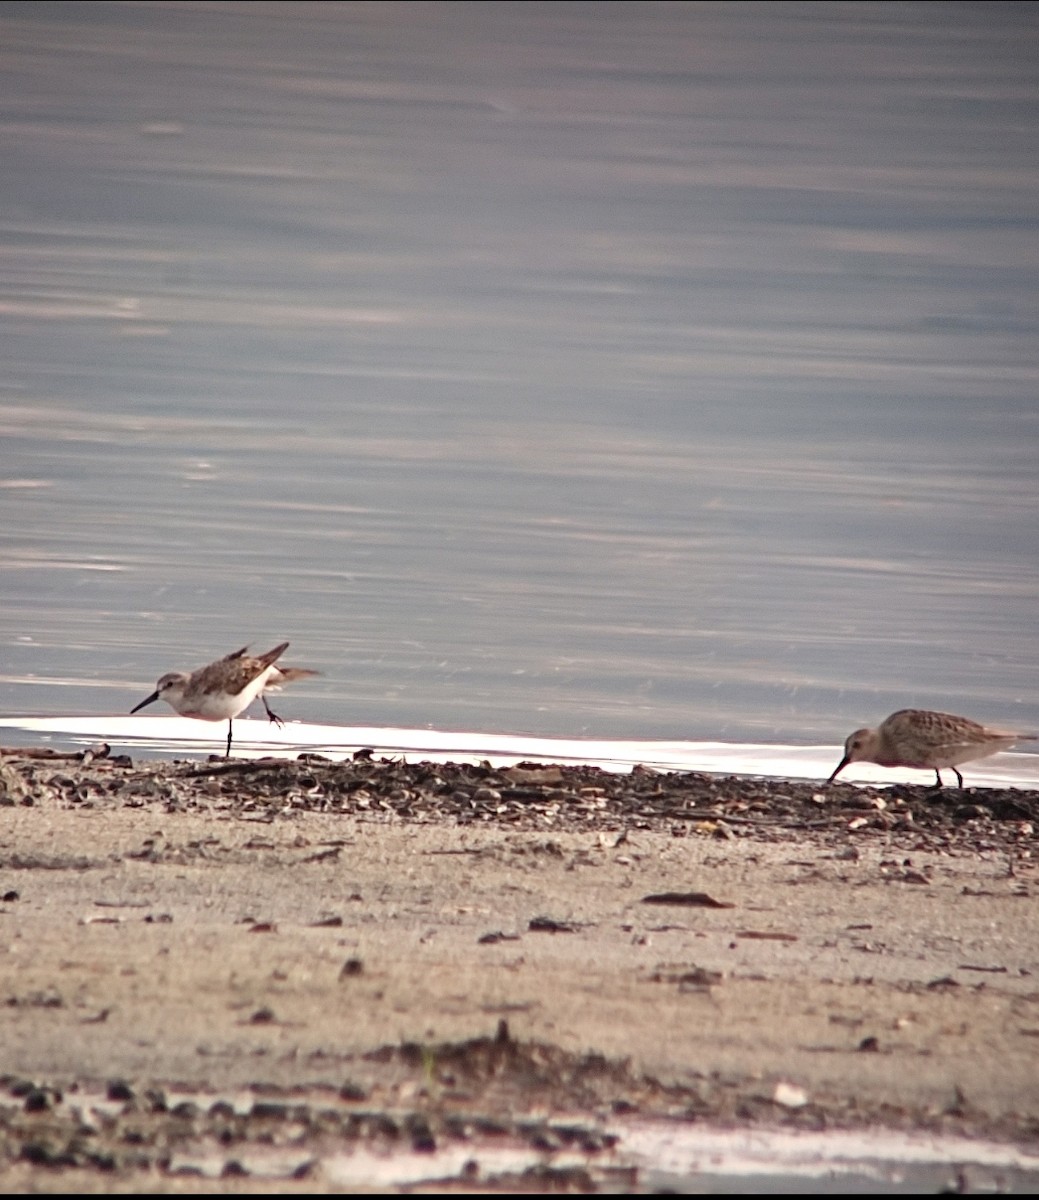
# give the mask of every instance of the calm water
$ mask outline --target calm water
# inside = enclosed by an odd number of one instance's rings
[[[324,671],[279,702],[282,715],[318,723],[624,738],[832,742],[906,704],[940,708],[1039,729],[1039,8],[1033,4],[39,4],[0,4],[0,714],[125,714],[168,668],[197,666],[250,641],[258,650],[290,638],[288,661]]]

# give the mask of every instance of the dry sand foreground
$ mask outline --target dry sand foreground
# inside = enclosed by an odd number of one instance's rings
[[[124,759],[44,760],[6,751],[0,763],[0,978],[3,1085],[0,1089],[0,1189],[205,1191],[216,1185],[222,1190],[327,1190],[324,1160],[345,1148],[408,1151],[469,1144],[474,1174],[488,1140],[580,1149],[587,1167],[443,1185],[442,1190],[619,1186],[594,1168],[607,1120],[624,1114],[820,1128],[874,1124],[950,1130],[1037,1145],[1039,1129],[1039,923],[1036,918],[1038,793],[868,788],[537,766],[506,769],[371,762],[132,763]],[[265,1180],[248,1164],[262,1149],[296,1178]]]

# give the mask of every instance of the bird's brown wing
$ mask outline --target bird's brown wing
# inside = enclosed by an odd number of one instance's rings
[[[273,678],[271,683],[277,685],[284,683],[296,681],[304,678],[318,676],[322,673],[315,670],[303,668],[296,668],[284,666],[277,667],[277,677]]]
[[[257,661],[265,667],[269,666],[275,662],[288,647],[290,643],[286,641],[258,657]]]
[[[231,695],[238,695],[257,676],[267,669],[288,646],[287,641],[257,658],[245,655],[246,646],[192,674],[191,687],[198,690],[213,690],[219,688]]]

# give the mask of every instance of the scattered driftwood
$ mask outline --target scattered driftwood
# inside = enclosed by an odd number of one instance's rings
[[[351,815],[370,821],[430,821],[545,834],[591,833],[604,853],[623,845],[637,846],[638,830],[664,829],[676,838],[778,842],[805,830],[832,842],[838,858],[856,858],[859,847],[879,836],[891,851],[997,850],[1006,853],[1011,875],[1015,856],[1030,849],[1039,820],[1039,791],[970,788],[970,804],[954,803],[933,788],[901,786],[886,788],[835,787],[822,794],[817,784],[676,772],[610,772],[589,765],[526,765],[500,769],[487,764],[407,763],[397,759],[361,758],[338,762],[277,758],[200,762],[132,761],[101,746],[69,753],[40,749],[0,751],[0,806],[55,803],[94,808],[156,806],[171,811],[221,812],[243,821],[270,823],[296,811]],[[908,862],[890,878],[925,885],[931,881]],[[709,900],[671,897],[647,903],[705,905]]]
[[[70,762],[88,763],[108,758],[111,752],[110,746],[106,743],[99,743],[78,751],[60,751],[44,747],[0,747],[0,757],[27,759],[41,761]]]
[[[641,902],[648,904],[715,908],[735,908],[734,903],[720,901],[704,892],[666,892],[657,894],[648,895],[642,898]]]

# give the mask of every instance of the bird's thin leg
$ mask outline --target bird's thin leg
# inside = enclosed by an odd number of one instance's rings
[[[953,772],[957,779],[959,788],[961,789],[964,787],[963,778],[961,774],[956,767],[952,767]]]
[[[231,719],[229,719],[229,724],[227,741],[226,745],[225,758],[229,758],[232,740],[232,731],[233,723]]]
[[[935,790],[939,790],[943,788],[943,782],[941,777],[940,770],[936,769],[936,779]]]
[[[261,699],[267,713],[270,722],[274,723],[280,727],[284,725],[284,721],[276,714],[271,709],[265,697],[261,692]]]

